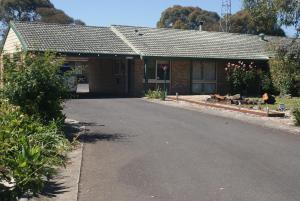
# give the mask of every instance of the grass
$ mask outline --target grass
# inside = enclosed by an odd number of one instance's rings
[[[290,98],[284,98],[276,97],[275,100],[276,98],[276,103],[274,104],[266,104],[265,107],[267,106],[272,110],[277,110],[279,105],[279,104],[283,104],[285,105],[287,110],[292,110],[292,109],[297,107],[298,105],[299,107],[300,101],[300,97],[295,97],[288,99]],[[254,100],[261,100],[261,98],[253,97],[249,97],[249,99]],[[251,107],[251,105],[248,106]]]

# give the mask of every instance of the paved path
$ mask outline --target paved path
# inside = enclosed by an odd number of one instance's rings
[[[79,192],[79,201],[296,201],[300,200],[300,136],[261,127],[230,119],[208,115],[198,112],[151,103],[138,99],[84,99],[69,101],[65,110],[70,118],[85,122],[89,131],[85,139],[82,171]]]

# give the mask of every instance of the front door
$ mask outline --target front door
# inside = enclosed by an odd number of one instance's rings
[[[192,93],[195,94],[211,94],[216,93],[217,80],[216,71],[216,62],[206,61],[195,61],[194,63],[193,61],[192,74]]]

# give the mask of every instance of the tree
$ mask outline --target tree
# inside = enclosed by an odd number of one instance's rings
[[[159,28],[164,28],[187,29],[199,29],[200,23],[202,22],[204,23],[203,28],[204,30],[209,31],[218,31],[219,29],[219,23],[220,17],[217,13],[204,10],[198,7],[185,7],[177,5],[175,5],[175,6],[167,8],[162,14],[160,19],[156,26]]]
[[[38,16],[38,14],[36,11],[39,7],[52,8],[54,7],[52,3],[48,0],[1,0],[0,3],[0,16],[1,22],[5,24],[10,23],[8,22],[12,20],[23,21],[32,21],[37,20]]]
[[[21,21],[39,21],[52,23],[69,24],[85,24],[79,20],[75,20],[71,17],[66,14],[61,10],[56,9],[52,3],[48,0],[0,0],[0,37],[7,29],[8,22],[12,20]]]
[[[293,26],[297,32],[295,39],[282,45],[283,44],[275,44],[276,48],[277,56],[278,59],[274,61],[272,66],[279,67],[275,69],[281,69],[289,67],[295,68],[296,79],[295,77],[296,82],[300,82],[300,70],[299,66],[300,62],[300,44],[298,40],[295,40],[299,37],[300,25],[300,0],[244,0],[245,9],[249,10],[251,17],[255,20],[265,20],[266,16],[272,16],[279,26]],[[283,73],[287,74],[286,78],[290,77],[292,76],[284,71],[279,71],[279,74],[283,75]],[[288,81],[281,85],[288,85],[289,83]],[[277,76],[275,74],[274,78]],[[283,67],[284,68],[278,68]]]
[[[86,25],[85,22],[81,21],[83,20],[77,19],[75,21],[74,19],[74,24],[79,25]]]
[[[279,26],[285,25],[283,26],[294,26],[297,33],[300,31],[300,1],[298,0],[243,0],[245,9],[249,10],[252,19],[261,23],[262,26],[270,26],[270,23],[265,23],[269,21],[268,20],[268,19],[272,19],[274,25],[275,21]],[[299,36],[299,34],[296,35]]]
[[[285,32],[280,27],[277,22],[272,19],[274,18],[268,18],[263,21],[264,22],[269,21],[266,23],[266,27],[261,21],[254,19],[253,18],[250,14],[249,10],[245,9],[244,9],[231,16],[230,21],[231,19],[231,27],[230,32],[238,33],[257,34],[264,33],[268,35],[283,36],[285,36]]]
[[[64,11],[53,8],[49,8],[43,7],[41,8],[39,8],[36,10],[40,17],[40,21],[42,22],[51,23],[68,24],[70,24],[74,23],[74,19],[65,14]]]
[[[244,6],[245,10],[244,11],[247,16],[248,14],[248,22],[250,30],[249,31],[254,34],[264,33],[269,35],[273,35],[284,36],[284,32],[281,28],[281,24],[278,23],[278,14],[277,1],[279,0],[244,0]]]
[[[62,104],[69,96],[69,90],[66,81],[69,75],[61,73],[60,69],[64,62],[62,59],[58,59],[54,53],[47,52],[45,53],[21,53],[14,55],[14,59],[11,59],[9,55],[4,55],[3,63],[4,67],[4,85],[2,93],[6,99],[8,99],[10,103],[20,106],[21,110],[28,115],[36,117],[44,122],[48,122],[53,120],[58,121],[64,120],[64,116],[62,112]]]
[[[282,25],[289,26],[294,26],[296,31],[297,31],[297,37],[299,36],[300,26],[300,4],[299,0],[277,0],[277,10],[279,14],[279,20]]]

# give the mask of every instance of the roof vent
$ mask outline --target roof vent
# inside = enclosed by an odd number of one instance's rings
[[[204,21],[200,21],[199,24],[199,31],[202,31],[202,28],[204,24]]]
[[[139,36],[143,36],[144,34],[145,33],[141,33],[138,29],[135,29],[135,33]]]
[[[260,40],[265,41],[265,34],[263,33],[261,33],[259,34]]]

